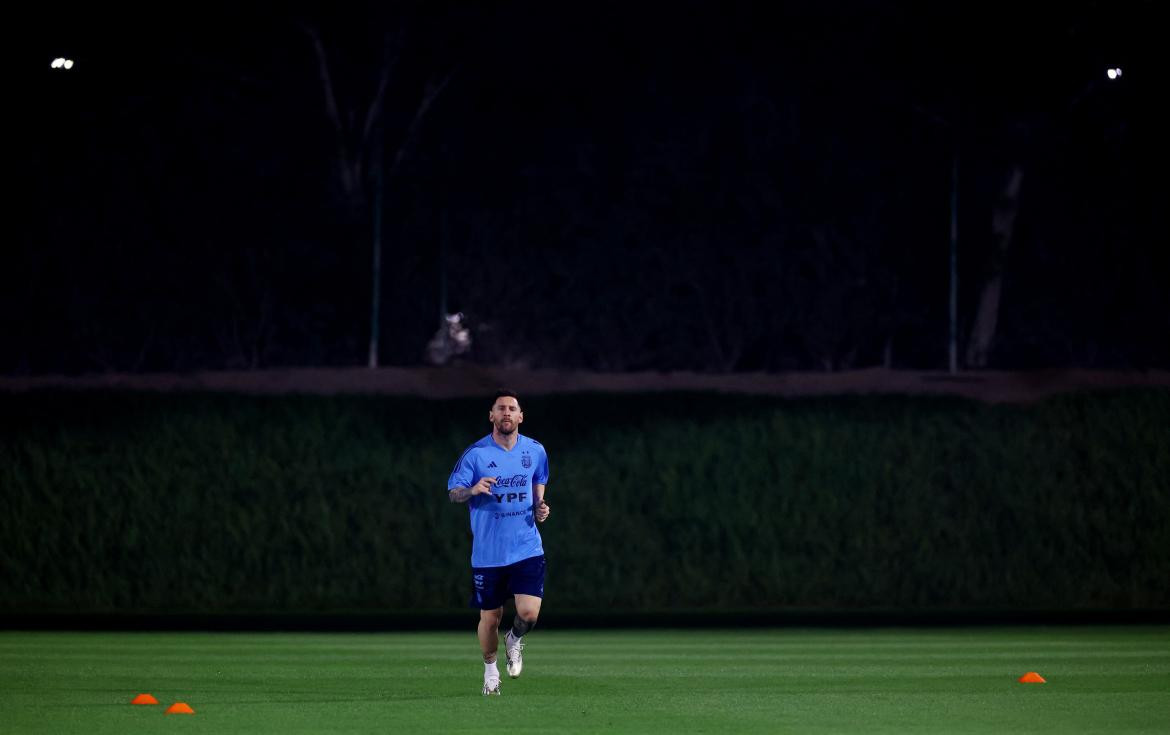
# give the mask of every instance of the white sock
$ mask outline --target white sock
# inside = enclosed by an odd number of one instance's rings
[[[498,673],[497,662],[494,661],[490,663],[485,662],[485,675],[489,675],[493,673]]]

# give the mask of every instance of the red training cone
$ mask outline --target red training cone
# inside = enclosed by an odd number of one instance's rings
[[[148,693],[141,693],[132,700],[131,704],[136,705],[155,705],[159,704],[158,700],[155,697]]]
[[[1036,672],[1028,672],[1022,676],[1017,680],[1021,683],[1046,683],[1046,680]]]
[[[166,714],[195,714],[194,710],[186,703],[182,702],[175,702],[166,710]]]

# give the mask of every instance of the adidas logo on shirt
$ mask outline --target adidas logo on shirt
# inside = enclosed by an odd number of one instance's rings
[[[493,460],[490,464],[489,462],[488,468],[496,468],[497,466],[495,462]]]

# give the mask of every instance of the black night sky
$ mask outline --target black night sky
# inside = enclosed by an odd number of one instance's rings
[[[6,33],[20,60],[8,110],[16,195],[1,277],[5,330],[0,372],[11,374],[169,371],[367,364],[371,335],[375,242],[380,243],[377,362],[384,365],[424,365],[442,313],[463,312],[473,346],[457,359],[487,364],[603,370],[777,371],[947,367],[952,195],[958,211],[957,352],[963,368],[1170,366],[1170,260],[1165,251],[1164,118],[1153,109],[1164,84],[1152,71],[1160,37],[1152,3],[676,3],[418,2],[262,11],[223,5],[154,6],[136,11],[50,9],[11,22]],[[49,68],[57,56],[76,62],[69,71]]]

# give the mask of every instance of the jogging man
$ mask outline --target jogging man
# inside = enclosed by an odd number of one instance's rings
[[[470,604],[480,610],[478,634],[485,666],[483,695],[500,694],[500,676],[497,666],[498,632],[506,599],[514,596],[516,615],[505,641],[508,674],[513,678],[521,676],[523,637],[537,622],[543,596],[545,561],[541,538],[534,523],[546,521],[550,511],[543,499],[548,478],[547,454],[540,443],[517,432],[524,417],[517,394],[501,389],[495,396],[488,418],[493,431],[469,447],[456,463],[447,483],[450,502],[467,503],[473,537],[471,563],[474,588]]]

